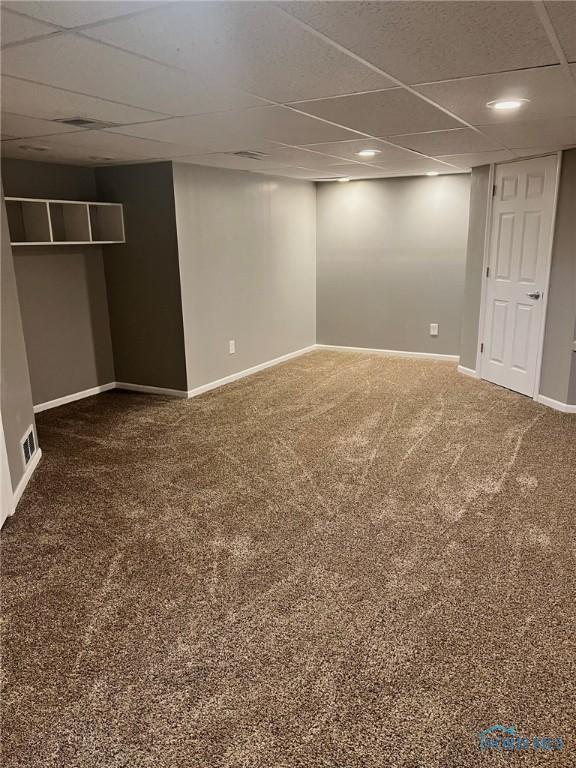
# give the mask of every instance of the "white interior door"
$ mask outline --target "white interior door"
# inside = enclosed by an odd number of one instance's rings
[[[544,319],[544,293],[547,289],[558,167],[558,156],[554,155],[499,165],[495,169],[495,190],[493,199],[485,307],[485,321],[481,362],[481,377],[490,381],[529,396],[534,396]]]

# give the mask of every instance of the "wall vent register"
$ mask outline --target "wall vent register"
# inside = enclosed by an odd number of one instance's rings
[[[35,441],[34,432],[31,427],[28,432],[21,442],[24,462],[25,467],[29,463],[36,450],[36,446]]]
[[[79,244],[108,244],[125,242],[123,207],[121,203],[112,203],[6,197],[6,206],[11,243],[15,246],[30,245]]]

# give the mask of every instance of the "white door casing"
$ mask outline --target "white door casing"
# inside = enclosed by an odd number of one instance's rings
[[[540,357],[545,316],[545,294],[547,293],[558,174],[558,155],[552,155],[495,166],[495,170],[486,285],[485,314],[483,334],[483,352],[481,356],[481,377],[497,384],[533,397],[538,385]]]

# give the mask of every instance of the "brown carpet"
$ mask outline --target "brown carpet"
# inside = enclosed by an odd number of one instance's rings
[[[105,394],[38,415],[43,459],[15,515],[3,529],[4,766],[12,768],[356,768],[512,765],[575,765],[574,712],[576,674],[574,632],[576,418],[555,412],[511,392],[457,375],[454,364],[320,350],[188,402],[116,392]],[[523,737],[564,737],[565,750],[481,754],[479,731],[494,724],[514,726]]]

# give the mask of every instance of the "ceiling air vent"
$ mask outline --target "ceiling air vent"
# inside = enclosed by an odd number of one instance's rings
[[[262,160],[266,158],[267,154],[262,152],[247,150],[238,151],[227,153],[233,156],[254,160]]]
[[[30,151],[39,152],[48,151],[49,147],[41,145],[23,144],[19,145],[19,149],[26,151]]]
[[[56,122],[80,128],[93,129],[103,129],[113,127],[118,124],[114,123],[106,122],[88,118],[76,117],[70,118],[60,118],[53,121]]]

